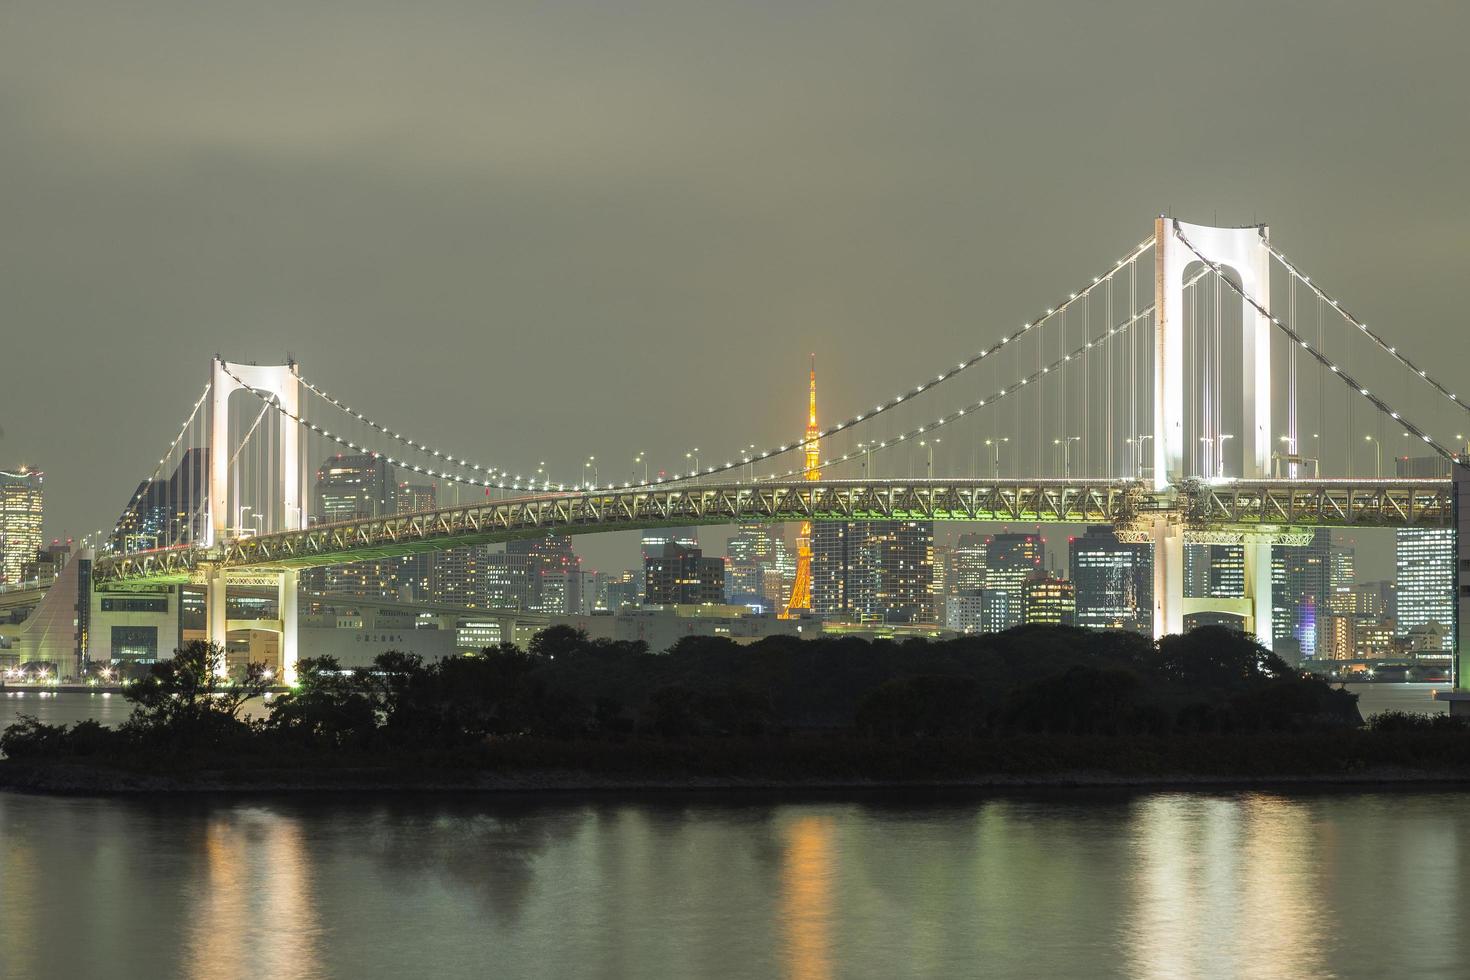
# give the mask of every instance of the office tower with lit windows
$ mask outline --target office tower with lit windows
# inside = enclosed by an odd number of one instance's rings
[[[1244,596],[1244,549],[1238,545],[1212,545],[1185,543],[1184,548],[1184,577],[1185,595],[1195,597],[1229,598]]]
[[[1328,613],[1332,595],[1331,580],[1334,548],[1330,529],[1317,528],[1309,544],[1299,547],[1275,546],[1272,550],[1273,602],[1273,643],[1290,642],[1304,659],[1316,656],[1323,617]],[[1351,563],[1340,560],[1339,571],[1345,571]]]
[[[495,551],[487,545],[479,549],[484,553],[479,560],[483,568],[483,591],[485,608],[519,608],[525,593],[524,580],[513,573],[511,559],[504,550]]]
[[[644,573],[640,570],[629,569],[608,577],[605,588],[605,608],[612,613],[624,608],[637,607],[640,603],[644,588]]]
[[[1026,580],[1045,568],[1045,542],[1038,533],[1004,533],[991,536],[986,545],[985,559],[986,571],[986,590],[1002,592],[1007,596],[1003,613],[999,612],[994,616],[987,615],[987,631],[999,631],[1023,623],[1023,587]],[[1002,605],[997,600],[996,609],[1000,610]]]
[[[844,522],[814,522],[809,540],[811,550],[809,578],[812,612],[822,617],[841,618],[849,611],[848,595],[849,565],[849,539],[860,532],[861,525]]]
[[[950,569],[949,584],[951,591],[961,594],[985,588],[987,583],[986,574],[986,559],[987,545],[985,536],[977,533],[963,533],[950,553]]]
[[[373,454],[339,454],[323,461],[316,472],[312,516],[315,523],[331,523],[397,513],[397,486],[392,465],[383,457]]]
[[[44,509],[43,472],[24,467],[14,471],[0,470],[0,585],[22,582],[25,569],[35,561],[44,543],[42,532]]]
[[[318,524],[342,522],[389,515],[397,512],[397,486],[392,465],[383,457],[373,454],[339,454],[323,460],[317,470],[313,491],[312,522]],[[329,593],[378,598],[391,598],[397,595],[398,561],[394,559],[371,559],[325,567],[303,578],[308,587]]]
[[[1148,634],[1152,632],[1153,576],[1151,545],[1119,542],[1111,526],[1093,526],[1069,542],[1069,567],[1076,598],[1075,626],[1096,629],[1119,629]]]
[[[1456,542],[1454,528],[1407,527],[1396,529],[1396,584],[1397,630],[1399,636],[1406,637],[1418,628],[1435,624],[1443,629],[1443,648],[1447,654],[1451,650],[1456,619]]]
[[[942,624],[946,629],[965,634],[976,634],[984,631],[984,598],[983,589],[975,589],[961,591],[945,597],[945,613]]]
[[[641,557],[645,560],[650,557],[661,556],[666,545],[675,544],[685,548],[699,548],[696,527],[674,527],[672,528],[649,528],[641,533],[640,546]]]
[[[952,550],[951,546],[934,543],[931,550],[932,582],[930,588],[930,608],[925,617],[926,621],[941,625],[945,617],[945,598],[953,592],[951,578]]]
[[[1046,572],[1041,572],[1028,577],[1022,584],[1023,622],[1027,625],[1073,625],[1075,621],[1076,595],[1073,583]]]
[[[515,585],[518,608],[561,614],[569,604],[580,599],[571,595],[567,577],[580,570],[581,560],[573,551],[570,535],[550,533],[540,537],[519,539],[508,542],[505,549],[509,579]]]
[[[785,610],[790,587],[785,585],[785,568],[787,553],[784,541],[775,529],[766,524],[748,523],[738,525],[727,544],[727,601],[736,604],[754,606],[767,610]]]
[[[398,559],[395,577],[400,594],[411,600],[426,600],[433,595],[432,579],[436,555],[429,553],[405,556]],[[437,505],[437,486],[430,484],[399,483],[396,493],[396,513],[401,514],[421,513],[434,510]]]
[[[724,560],[716,557],[704,557],[701,550],[670,542],[664,546],[662,554],[645,559],[645,604],[652,605],[700,604],[722,603],[724,596]]]
[[[1020,595],[1003,588],[985,588],[981,593],[983,603],[982,608],[981,631],[988,633],[1001,632],[1020,624],[1021,614],[1019,609]]]
[[[126,553],[165,547],[191,540],[204,540],[204,524],[208,518],[208,487],[209,449],[200,448],[187,450],[173,473],[167,478],[141,482],[116,524],[110,544],[115,552]],[[266,515],[250,514],[247,507],[234,515],[231,523],[251,532],[262,526]]]
[[[472,546],[443,551],[433,555],[431,596],[435,603],[477,609],[495,606],[514,605],[504,601],[504,595],[493,596],[492,592],[501,584],[498,572],[503,573],[506,557],[501,553],[494,553],[489,546]]]
[[[816,522],[812,523],[810,577],[813,612],[824,617],[858,622],[914,623],[929,621],[938,614],[933,577],[933,523],[924,521],[900,521],[896,522]]]
[[[1350,543],[1329,543],[1328,589],[1334,592],[1340,589],[1351,589],[1356,582],[1356,548]]]

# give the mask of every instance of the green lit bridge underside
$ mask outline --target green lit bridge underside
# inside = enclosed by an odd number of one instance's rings
[[[827,481],[660,487],[558,494],[489,501],[433,511],[344,522],[239,539],[210,549],[191,547],[98,558],[92,577],[96,587],[146,586],[200,581],[207,568],[306,568],[404,556],[541,535],[550,531],[573,534],[660,527],[745,522],[930,520],[1028,524],[1049,523],[1109,524],[1136,532],[1159,518],[1199,532],[1298,532],[1320,527],[1453,526],[1452,483],[1447,480],[1188,481],[1161,491],[1134,481],[1037,480],[937,480],[929,481]]]

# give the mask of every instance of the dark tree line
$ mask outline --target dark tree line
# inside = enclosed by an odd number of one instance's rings
[[[272,698],[263,717],[246,718],[245,707],[268,687],[262,668],[252,665],[226,683],[213,670],[220,651],[191,643],[126,691],[135,711],[116,732],[88,721],[68,728],[27,719],[0,735],[0,749],[13,759],[100,755],[249,764],[251,759],[363,759],[467,747],[514,739],[602,740],[761,737],[821,732],[874,740],[1046,736],[1149,736],[1342,730],[1362,725],[1354,695],[1297,671],[1238,631],[1210,627],[1155,642],[1135,634],[1094,632],[1064,627],[1029,627],[944,641],[768,638],[744,647],[724,638],[690,637],[660,655],[637,643],[594,640],[568,627],[541,632],[526,651],[507,645],[431,663],[400,653],[384,653],[369,667],[345,671],[333,658],[304,658],[296,688]]]

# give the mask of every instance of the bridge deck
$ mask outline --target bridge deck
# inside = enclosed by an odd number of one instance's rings
[[[191,581],[209,564],[235,568],[305,568],[499,542],[557,531],[568,534],[736,522],[927,520],[1025,524],[1048,523],[1109,524],[1126,528],[1160,515],[1199,531],[1298,531],[1321,527],[1450,526],[1454,517],[1450,480],[1314,480],[1190,481],[1161,490],[1130,480],[934,480],[906,481],[831,480],[749,484],[679,485],[520,497],[415,513],[342,522],[233,540],[211,548],[189,547],[98,558],[92,576],[97,586]]]

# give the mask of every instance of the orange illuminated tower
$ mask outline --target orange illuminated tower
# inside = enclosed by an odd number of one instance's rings
[[[800,526],[797,542],[797,570],[791,595],[785,614],[786,619],[793,617],[802,611],[809,611],[812,607],[811,583],[812,547],[812,524],[804,521]],[[805,450],[804,476],[807,481],[817,481],[820,477],[820,441],[817,420],[816,395],[815,356],[813,353],[809,386],[809,412],[804,444]]]

